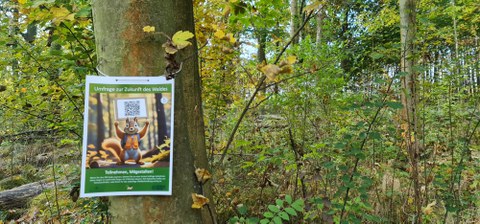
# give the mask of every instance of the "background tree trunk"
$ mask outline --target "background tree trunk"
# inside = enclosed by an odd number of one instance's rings
[[[205,209],[197,210],[191,208],[192,202],[191,193],[201,193],[201,187],[197,182],[194,174],[195,168],[207,168],[207,160],[205,148],[204,129],[196,49],[196,43],[193,39],[194,45],[178,52],[176,57],[179,61],[185,59],[181,73],[175,79],[175,106],[173,166],[173,196],[142,196],[110,197],[111,204],[109,208],[113,223],[207,223],[213,220]],[[194,33],[193,7],[192,1],[184,0],[167,0],[160,2],[152,0],[130,0],[116,1],[94,0],[93,5],[93,11],[96,43],[99,67],[102,73],[112,76],[158,76],[164,74],[165,65],[164,52],[161,46],[167,39],[162,36],[143,32],[143,26],[154,26],[157,32],[162,32],[171,37],[176,31],[185,30]],[[211,199],[208,185],[204,187],[205,195]]]
[[[290,22],[290,29],[289,34],[290,32],[290,38],[292,38],[295,34],[298,28],[299,19],[298,16],[298,0],[290,0],[290,11],[291,15]],[[293,43],[297,43],[298,41],[298,37],[296,37],[293,42]]]
[[[421,138],[420,130],[417,113],[417,105],[418,99],[416,90],[417,86],[417,76],[414,70],[415,50],[414,43],[416,28],[415,0],[399,0],[400,7],[401,47],[401,72],[403,72],[401,79],[402,87],[401,96],[403,107],[402,116],[404,137],[408,153],[410,164],[412,166],[411,177],[413,182],[414,188],[415,216],[415,223],[421,223],[422,207],[422,200],[419,179],[419,171],[418,166],[420,151],[420,146],[419,141]]]
[[[316,16],[317,25],[316,30],[316,45],[319,46],[320,46],[323,38],[323,21],[325,16],[324,14],[324,10],[322,5],[321,7],[320,5],[318,14]]]
[[[96,114],[97,118],[96,127],[97,127],[96,134],[97,137],[95,146],[96,145],[99,148],[102,144],[102,142],[105,138],[105,124],[103,116],[103,101],[101,96],[98,92],[95,96],[98,103],[97,102],[97,107]]]
[[[163,104],[161,103],[162,95],[161,93],[157,93],[156,95],[155,93],[155,102],[157,115],[156,124],[158,129],[157,130],[158,141],[157,145],[161,145],[165,143],[165,138],[168,137],[167,130],[166,122],[166,118]]]

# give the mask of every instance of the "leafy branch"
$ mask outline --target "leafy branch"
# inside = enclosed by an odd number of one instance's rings
[[[395,78],[392,78],[389,83],[381,102],[380,106],[377,109],[365,133],[365,136],[362,141],[359,151],[363,151],[366,143],[375,123],[377,120],[382,109],[386,106],[386,102],[390,92],[394,79]],[[349,199],[349,192],[351,188],[348,184],[347,187],[343,201],[343,203],[340,218],[340,223],[342,223],[342,219],[345,212],[346,205]],[[355,174],[357,171],[358,166],[360,159],[360,157],[356,157],[352,172],[351,173],[349,179],[349,184],[353,181]]]
[[[252,104],[258,93],[262,88],[264,83],[267,78],[267,74],[263,74],[256,86],[255,90],[249,100],[245,106],[236,123],[230,135],[226,145],[224,149],[223,150],[219,163],[222,164],[224,160],[229,148],[233,141],[236,133],[243,119],[250,108],[251,103]],[[277,64],[280,60],[281,57],[286,50],[304,28],[308,21],[316,15],[313,15],[313,11],[311,11],[305,20],[300,27],[290,39],[279,53],[276,58],[273,64]]]
[[[59,86],[64,93],[67,97],[70,102],[74,107],[76,112],[81,116],[79,117],[83,117],[83,113],[82,112],[77,105],[73,99],[63,86],[55,79],[53,79],[53,82],[58,86]],[[25,52],[29,57],[33,59],[36,64],[40,67],[44,67],[42,65],[34,55],[27,49],[22,44],[18,43],[18,44]],[[46,68],[45,70],[47,74],[51,77],[55,77],[55,76],[50,70],[50,68]]]

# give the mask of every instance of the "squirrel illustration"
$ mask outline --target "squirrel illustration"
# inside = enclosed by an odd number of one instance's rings
[[[118,139],[114,138],[109,138],[104,140],[102,144],[102,148],[106,150],[111,152],[118,160],[117,164],[122,165],[128,160],[135,160],[136,164],[143,165],[142,159],[142,155],[139,149],[139,142],[146,134],[148,129],[149,123],[148,119],[145,123],[145,126],[140,130],[137,122],[137,118],[135,117],[133,118],[127,118],[125,127],[123,131],[118,127],[120,123],[116,120],[114,124],[116,133]]]

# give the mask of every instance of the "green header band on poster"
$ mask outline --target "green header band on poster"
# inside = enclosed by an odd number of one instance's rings
[[[91,83],[90,86],[90,92],[95,93],[162,93],[171,92],[172,86],[171,84],[103,84]]]

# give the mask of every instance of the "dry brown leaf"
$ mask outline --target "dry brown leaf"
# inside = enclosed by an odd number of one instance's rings
[[[192,208],[196,209],[200,209],[201,208],[205,205],[209,203],[209,199],[204,196],[200,194],[192,193],[192,199],[193,201]]]
[[[195,171],[195,172],[198,182],[204,183],[210,179],[211,179],[212,176],[211,175],[208,170],[201,168],[197,168]]]
[[[279,74],[281,70],[279,66],[272,64],[268,64],[264,66],[259,69],[265,74],[270,81],[276,81],[276,78],[278,74]]]

